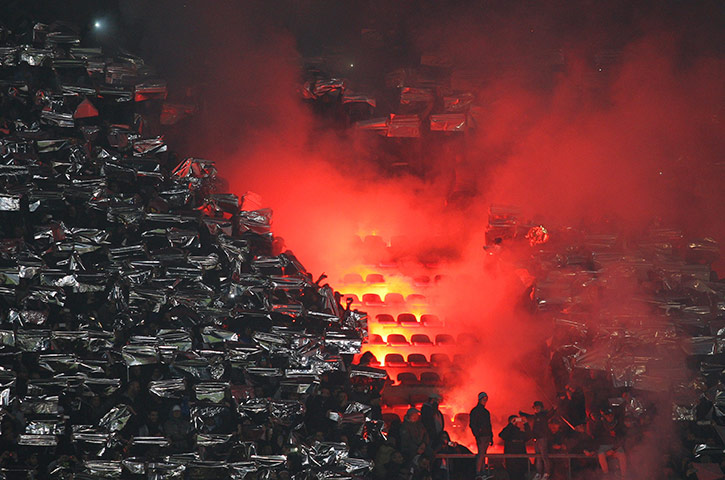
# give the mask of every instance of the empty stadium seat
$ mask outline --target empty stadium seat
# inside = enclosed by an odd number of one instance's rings
[[[365,279],[366,284],[374,284],[385,283],[385,279],[383,275],[382,274],[372,273],[373,274],[368,274]]]
[[[446,334],[437,334],[435,338],[435,344],[438,345],[450,345],[455,344],[455,341],[452,335]]]
[[[398,323],[402,326],[418,326],[421,324],[417,320],[416,316],[411,313],[400,313],[397,318]]]
[[[429,276],[425,275],[421,275],[414,277],[413,280],[414,285],[419,286],[427,286],[430,284],[431,280]]]
[[[429,335],[423,334],[415,334],[411,336],[411,344],[414,345],[432,345],[433,343],[428,336]]]
[[[363,283],[363,279],[361,275],[357,273],[349,273],[345,275],[343,279],[343,283],[348,284],[350,284]]]
[[[373,345],[376,344],[385,344],[385,342],[381,336],[382,335],[374,334],[369,334],[367,338],[365,343]]]
[[[441,378],[437,373],[433,372],[422,372],[420,376],[420,384],[428,386],[435,386],[441,384]]]
[[[419,294],[409,294],[406,298],[407,303],[413,305],[425,305],[429,302],[427,302],[427,298],[425,295]]]
[[[430,361],[433,366],[440,367],[445,367],[450,365],[451,361],[448,355],[444,353],[433,353],[431,357]]]
[[[372,293],[363,294],[362,301],[366,306],[383,306],[384,304],[382,300],[378,294]]]
[[[425,356],[425,355],[417,353],[409,354],[407,359],[410,366],[413,367],[429,367],[430,365]]]
[[[397,380],[400,385],[416,385],[419,383],[416,375],[410,372],[402,372],[397,375]]]
[[[398,293],[396,293],[390,292],[392,293],[387,293],[384,298],[384,301],[386,305],[401,305],[405,304],[405,300],[402,294]]]
[[[409,344],[405,336],[401,334],[392,334],[388,335],[387,340],[388,345],[409,345]]]
[[[396,320],[395,319],[392,315],[388,314],[377,314],[375,318],[379,324],[396,324]]]
[[[423,314],[420,318],[421,324],[425,326],[443,326],[443,322],[437,315],[431,314]]]
[[[404,357],[400,354],[394,353],[385,355],[385,367],[406,367],[409,365],[405,362]]]

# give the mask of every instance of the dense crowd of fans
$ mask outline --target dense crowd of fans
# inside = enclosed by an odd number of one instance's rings
[[[531,413],[512,413],[506,426],[495,436],[483,391],[469,421],[478,447],[476,465],[461,465],[444,454],[472,454],[466,447],[451,441],[437,395],[408,410],[402,422],[383,423],[381,395],[387,375],[381,370],[351,363],[364,335],[361,314],[344,307],[330,287],[313,278],[270,232],[270,212],[227,192],[209,160],[175,158],[159,135],[166,87],[139,58],[126,54],[110,57],[98,49],[84,48],[71,26],[38,24],[32,33],[0,30],[0,309],[0,468],[6,478],[195,478],[322,478],[439,479],[492,474],[495,463],[481,455],[500,438],[505,453],[520,454],[534,447],[536,478],[564,478],[570,464],[552,454],[572,453],[571,470],[578,477],[613,471],[637,475],[641,445],[658,444],[647,439],[665,433],[653,426],[660,404],[632,393],[633,380],[613,382],[606,369],[590,368],[580,354],[576,368],[571,368],[570,353],[553,345],[552,372],[561,396],[549,409],[537,400]],[[694,420],[719,419],[717,382],[706,377],[698,389],[711,391],[684,420],[684,450],[665,460],[664,478],[695,478],[691,452],[717,460],[721,441]],[[525,478],[532,465],[526,458],[505,459],[509,479]],[[721,293],[700,289],[703,296]]]

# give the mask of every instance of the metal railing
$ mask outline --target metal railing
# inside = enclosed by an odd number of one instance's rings
[[[572,460],[581,460],[598,461],[598,455],[572,454],[551,453],[547,456],[551,460],[565,460],[567,465],[566,470],[567,479],[572,480]],[[532,460],[542,455],[533,453],[520,454],[487,453],[483,456],[488,459],[525,459]],[[438,454],[435,458],[451,460],[476,460],[477,454]],[[527,471],[531,472],[532,462],[528,460],[527,465]],[[448,468],[449,472],[453,472],[452,465],[454,462],[451,461]]]

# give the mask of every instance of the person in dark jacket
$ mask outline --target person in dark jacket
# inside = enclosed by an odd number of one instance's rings
[[[430,439],[438,439],[445,426],[444,416],[439,409],[440,396],[436,393],[435,393],[430,396],[428,401],[422,405],[420,410],[421,414],[421,421],[427,432]]]
[[[536,462],[537,475],[533,478],[536,480],[546,480],[550,477],[551,471],[551,464],[548,456],[549,452],[548,443],[550,433],[548,425],[549,419],[554,416],[556,410],[545,410],[543,402],[536,400],[533,404],[534,414],[530,414],[523,412],[519,412],[520,415],[526,418],[532,423],[532,431],[535,442]]]
[[[619,461],[619,465],[622,476],[626,476],[627,470],[627,461],[623,445],[625,437],[624,429],[622,423],[617,420],[613,411],[610,407],[602,410],[600,419],[595,426],[594,431],[594,437],[599,443],[598,457],[601,468],[605,474],[609,474],[609,468],[608,461],[609,457],[614,457]]]
[[[482,474],[485,461],[485,457],[488,447],[493,445],[493,435],[490,417],[490,413],[485,407],[488,400],[488,396],[486,392],[480,392],[478,396],[478,404],[471,410],[469,420],[469,425],[476,440],[477,448],[477,454],[476,469],[478,474]]]
[[[410,408],[407,412],[400,429],[400,449],[406,461],[409,462],[417,455],[425,452],[430,449],[430,441],[426,429],[420,421],[420,412],[414,408]]]
[[[522,418],[512,414],[508,419],[508,425],[499,433],[499,437],[504,440],[504,454],[526,454],[526,442],[532,438],[532,434],[528,423]],[[525,479],[528,468],[528,459],[505,459],[505,466],[510,479],[513,480],[521,480]]]

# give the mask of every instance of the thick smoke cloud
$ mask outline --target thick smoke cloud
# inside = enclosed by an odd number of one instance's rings
[[[403,234],[417,238],[418,254],[433,245],[445,248],[448,277],[437,290],[443,315],[457,320],[454,333],[476,332],[482,343],[461,352],[477,359],[449,393],[456,412],[472,408],[478,390],[487,389],[497,424],[501,427],[506,416],[553,392],[542,390],[542,347],[547,331],[519,306],[526,287],[513,267],[486,268],[481,247],[489,203],[519,204],[527,216],[555,225],[584,225],[634,236],[654,221],[681,226],[689,236],[710,235],[725,241],[722,151],[725,96],[722,15],[713,2],[564,2],[371,2],[343,8],[340,2],[281,2],[273,11],[270,2],[215,3],[212,9],[200,2],[166,3],[127,2],[124,19],[144,34],[136,41],[156,57],[156,63],[172,74],[171,83],[189,78],[203,91],[204,111],[183,138],[188,153],[216,159],[235,192],[255,191],[275,210],[274,229],[315,275],[326,271],[332,283],[361,266],[349,249],[349,236],[376,233],[388,239]],[[435,159],[434,176],[391,175],[374,162],[376,144],[347,132],[332,129],[297,100],[298,55],[322,52],[322,46],[336,47],[373,71],[429,52],[448,57],[466,72],[465,81],[477,96],[479,129],[468,137],[465,158],[443,155]],[[393,59],[365,53],[357,41],[359,28],[372,25],[382,30],[397,29]],[[475,195],[467,205],[455,209],[446,204],[453,177],[475,187]],[[619,299],[629,297],[626,284]]]

